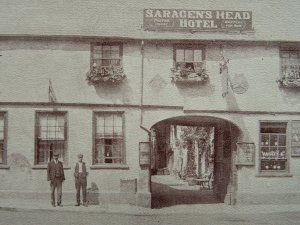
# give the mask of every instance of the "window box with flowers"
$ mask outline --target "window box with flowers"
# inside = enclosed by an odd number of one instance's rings
[[[282,74],[281,78],[277,81],[280,87],[293,88],[300,88],[300,51],[282,51],[280,55],[281,57],[281,70]]]
[[[198,84],[205,83],[209,77],[205,68],[205,52],[203,46],[195,45],[176,45],[174,49],[174,68],[170,68],[172,73],[171,76],[173,82],[177,84]]]
[[[86,78],[89,84],[93,84],[94,85],[102,83],[117,84],[122,82],[127,78],[123,71],[122,62],[122,44],[118,43],[103,43],[91,43],[91,58],[92,62],[91,70],[87,73]]]
[[[177,83],[203,83],[207,81],[209,77],[208,76],[206,69],[202,69],[202,68],[194,70],[195,69],[187,68],[172,68],[171,70],[172,74],[171,79],[172,77],[172,82]]]
[[[87,79],[89,84],[94,84],[105,83],[118,84],[122,82],[126,79],[126,76],[123,71],[123,68],[119,66],[117,66],[103,67],[99,68],[94,64],[90,72],[87,73]]]

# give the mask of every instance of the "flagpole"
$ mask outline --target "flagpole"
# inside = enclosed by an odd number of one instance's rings
[[[51,102],[50,91],[51,81],[49,78],[48,91],[48,102]]]

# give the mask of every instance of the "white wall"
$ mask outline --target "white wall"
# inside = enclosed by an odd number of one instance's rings
[[[222,94],[222,80],[219,71],[219,65],[221,58],[220,44],[206,45],[206,63],[209,76],[209,82],[195,87],[181,87],[171,83],[171,69],[173,65],[173,45],[167,42],[161,42],[153,43],[145,42],[144,79],[144,104],[154,105],[181,106],[188,110],[217,110],[250,111],[300,111],[299,91],[279,88],[276,82],[280,77],[280,67],[279,48],[259,45],[243,45],[239,43],[232,43],[224,44],[223,51],[224,56],[229,59],[229,74],[232,80],[236,74],[243,74],[248,83],[248,90],[243,94],[234,94],[230,88],[230,93],[223,99]],[[140,42],[132,42],[124,43],[123,50],[123,61],[124,71],[128,78],[123,84],[116,86],[88,86],[86,79],[86,74],[89,70],[90,62],[90,42],[60,41],[0,41],[0,47],[2,51],[0,78],[0,102],[48,102],[48,82],[51,78],[58,103],[125,104],[136,105],[140,103],[141,85],[141,60]]]
[[[58,102],[63,103],[87,103],[120,104],[138,104],[140,100],[140,70],[141,64],[140,58],[139,46],[131,43],[124,43],[123,48],[123,57],[124,71],[128,78],[128,82],[116,87],[102,87],[89,86],[86,80],[86,74],[90,68],[90,42],[62,41],[49,41],[45,40],[27,41],[19,40],[21,41],[0,41],[1,54],[0,89],[1,89],[0,102],[48,102],[48,91],[49,79],[51,79],[53,88]]]
[[[208,83],[197,86],[189,87],[188,86],[182,87],[171,83],[171,72],[170,70],[173,66],[173,45],[166,43],[159,43],[161,44],[147,46],[145,57],[145,104],[170,105],[178,105],[183,106],[187,110],[221,110],[244,111],[300,111],[299,92],[292,90],[280,89],[275,81],[280,78],[280,67],[279,48],[275,47],[242,45],[238,43],[225,44],[223,48],[223,55],[229,59],[229,75],[232,80],[236,74],[243,74],[248,83],[248,90],[243,94],[234,94],[229,86],[230,93],[224,98],[222,96],[222,79],[219,70],[219,64],[221,61],[221,52],[219,44],[206,46],[206,61],[207,69],[210,79]],[[157,81],[159,88],[151,85]]]
[[[138,142],[144,138],[144,133],[140,132],[139,121],[135,119],[139,117],[139,111],[132,109],[128,110],[120,108],[99,108],[60,108],[59,111],[67,111],[68,129],[68,160],[70,164],[66,165],[65,174],[66,180],[64,183],[64,191],[74,191],[74,182],[73,178],[74,166],[77,161],[77,153],[84,153],[84,160],[90,168],[92,164],[92,146],[93,142],[92,133],[92,119],[93,111],[102,111],[113,110],[124,111],[125,125],[124,129],[125,135],[126,164],[128,169],[89,169],[88,186],[89,188],[92,181],[96,184],[101,192],[119,192],[120,184],[120,179],[138,179],[138,174],[140,170],[138,156]],[[1,180],[0,185],[0,190],[15,191],[23,191],[48,192],[49,188],[47,177],[46,167],[37,169],[34,164],[34,147],[35,110],[52,111],[52,108],[31,108],[33,107],[21,108],[13,108],[1,108],[8,113],[8,134],[7,147],[8,163],[9,169],[0,169]]]
[[[59,110],[68,111],[69,131],[69,137],[68,141],[70,169],[66,171],[65,190],[73,190],[72,170],[78,152],[84,152],[86,163],[91,164],[92,140],[92,110],[125,110],[126,147],[127,161],[130,170],[92,170],[89,179],[96,182],[100,190],[109,191],[119,191],[119,185],[120,179],[137,178],[140,170],[138,163],[138,141],[147,141],[147,134],[139,128],[140,116],[138,108],[130,107],[125,108],[119,107],[103,108],[101,104],[117,104],[138,105],[140,100],[141,63],[140,42],[124,43],[124,70],[128,77],[127,83],[114,87],[100,87],[88,86],[85,76],[90,64],[90,44],[86,42],[58,41],[1,41],[0,101],[2,104],[1,111],[8,111],[8,163],[13,166],[8,170],[0,169],[1,181],[0,190],[27,190],[48,191],[48,186],[45,169],[31,170],[34,160],[34,120],[35,110],[42,110],[53,109],[34,104],[22,107],[14,105],[10,107],[4,106],[3,102],[13,102],[48,102],[48,79],[52,80],[54,90],[59,103],[79,103],[71,107],[61,106]],[[144,104],[167,106],[180,106],[185,109],[198,110],[213,110],[276,112],[300,112],[299,92],[290,90],[279,89],[276,82],[280,74],[279,51],[277,47],[259,46],[248,46],[234,43],[224,45],[223,53],[229,60],[229,72],[231,76],[237,73],[243,73],[248,81],[249,87],[246,93],[239,95],[230,92],[228,96],[223,99],[221,79],[219,72],[220,52],[219,45],[207,45],[207,67],[210,78],[209,83],[193,88],[179,88],[171,83],[170,70],[173,66],[173,45],[167,42],[154,44],[145,41],[144,90]],[[299,158],[290,158],[290,172],[294,177],[270,178],[257,177],[258,169],[258,154],[256,154],[256,167],[242,168],[238,171],[238,192],[245,193],[255,193],[295,191],[299,185],[300,169]],[[259,120],[300,120],[299,115],[242,114],[216,113],[194,113],[189,115],[211,116],[228,120],[240,127],[244,135],[243,140],[254,142],[258,153]],[[186,115],[180,108],[168,109],[159,108],[146,110],[144,119],[145,127],[149,128],[161,120],[172,117]],[[82,104],[100,104],[95,107]]]

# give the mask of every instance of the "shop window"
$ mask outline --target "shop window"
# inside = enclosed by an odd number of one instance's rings
[[[0,165],[5,165],[6,163],[6,129],[6,114],[4,113],[0,113]]]
[[[282,51],[280,52],[281,62],[281,78],[282,79],[278,80],[281,86],[288,87],[300,87],[300,51]]]
[[[125,154],[123,146],[123,113],[112,113],[102,112],[100,113],[95,113],[95,117],[94,127],[95,131],[94,150],[94,157],[93,164],[125,164]]]
[[[205,67],[205,50],[203,46],[197,45],[176,45],[174,48],[174,68],[172,68],[173,76],[173,80],[175,81],[179,81],[183,80],[188,81],[188,80],[197,81],[206,81],[208,77]]]
[[[267,172],[271,171],[280,172],[288,172],[287,144],[287,123],[281,122],[261,122],[260,127],[260,168],[261,172]]]
[[[59,159],[65,164],[67,164],[68,157],[67,152],[67,136],[66,131],[67,133],[66,112],[38,112],[36,119],[36,143],[35,160],[35,164],[41,165],[46,164],[52,159],[54,151],[59,153]]]

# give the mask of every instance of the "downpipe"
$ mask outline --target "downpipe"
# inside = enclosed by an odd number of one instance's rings
[[[143,107],[144,89],[144,40],[142,40],[141,43],[141,89],[140,106],[139,104],[140,112],[140,128],[146,132],[148,133],[148,139],[150,143],[151,141],[151,131],[145,127],[143,125]]]

